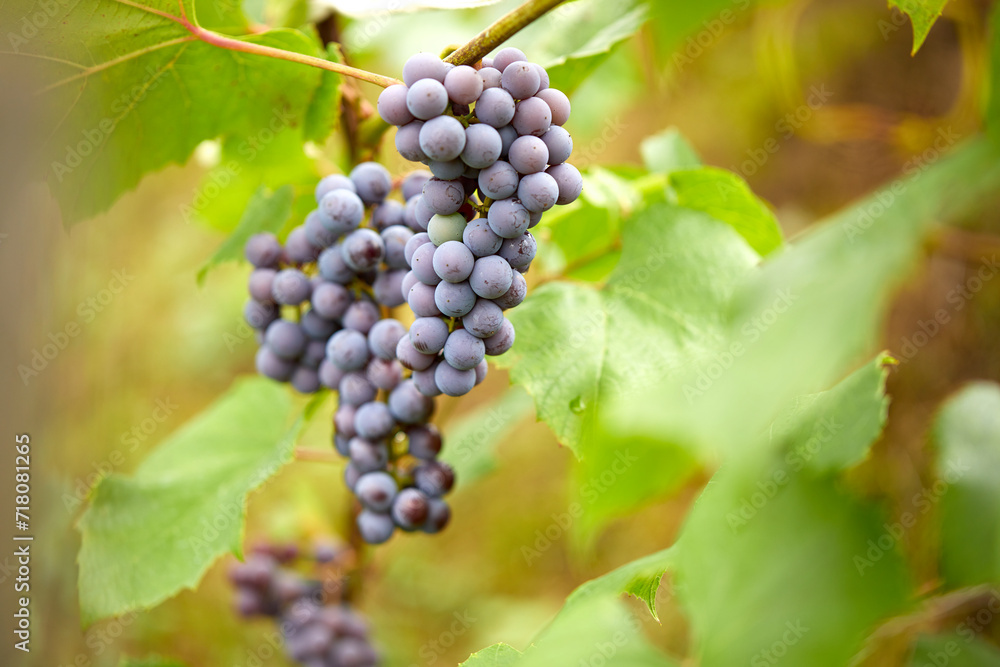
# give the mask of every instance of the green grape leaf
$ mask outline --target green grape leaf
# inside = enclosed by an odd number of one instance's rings
[[[683,440],[695,449],[728,455],[752,450],[756,438],[795,397],[824,390],[837,382],[877,348],[884,312],[893,294],[920,258],[922,243],[936,221],[958,219],[1000,186],[1000,161],[995,148],[985,141],[977,141],[915,175],[895,182],[851,208],[814,227],[796,243],[767,262],[736,290],[726,323],[721,326],[717,347],[700,359],[692,359],[689,367],[666,374],[639,395],[607,405],[609,424],[624,437],[642,434],[662,440]]]
[[[655,620],[659,620],[656,610],[656,595],[663,575],[673,567],[675,558],[673,548],[668,548],[628,563],[605,575],[582,584],[573,591],[567,599],[563,609],[567,609],[594,596],[616,596],[623,593],[633,596],[644,602]]]
[[[42,110],[37,123],[48,139],[40,155],[45,177],[60,204],[67,225],[105,210],[124,193],[133,189],[146,174],[186,161],[198,144],[205,140],[254,137],[276,124],[293,129],[304,138],[318,134],[318,123],[313,123],[308,134],[303,131],[310,104],[330,98],[322,93],[329,78],[322,70],[286,61],[228,50],[198,40],[177,15],[183,10],[192,21],[204,15],[210,26],[243,31],[245,23],[236,3],[212,3],[205,1],[146,0],[145,4],[105,0],[82,3],[57,3],[57,13],[29,39],[9,40],[12,53],[0,54],[27,68],[38,83]],[[243,41],[321,57],[316,41],[295,30],[277,30],[238,37]],[[20,19],[13,3],[0,7],[0,18],[11,24]]]
[[[119,667],[186,667],[185,663],[173,659],[156,656],[149,656],[144,658],[139,658],[123,657],[119,663]]]
[[[248,239],[255,234],[262,232],[279,233],[291,213],[292,199],[292,186],[285,186],[273,193],[268,193],[262,186],[252,197],[246,205],[246,209],[236,228],[199,270],[197,274],[198,283],[202,284],[208,272],[219,264],[230,261],[237,261],[243,258],[243,249]]]
[[[498,643],[485,648],[469,656],[459,667],[512,667],[518,663],[523,654],[507,644],[503,643]]]
[[[511,369],[512,382],[523,385],[535,400],[537,413],[578,457],[582,456],[581,439],[592,427],[597,405],[608,396],[633,396],[688,362],[690,356],[712,349],[712,341],[719,337],[723,322],[722,309],[759,258],[730,227],[703,214],[660,203],[635,216],[626,224],[621,260],[604,287],[555,282],[542,286],[509,315],[518,333],[514,348],[497,362]]]
[[[695,169],[702,166],[702,162],[694,149],[678,129],[673,127],[664,131],[646,138],[641,142],[640,149],[644,164],[649,171],[665,173],[686,169]]]
[[[912,53],[915,55],[922,45],[934,24],[942,12],[948,0],[889,0],[889,6],[894,7],[907,14],[910,18],[914,35]]]
[[[130,476],[114,474],[104,479],[93,493],[91,503],[79,521],[82,543],[78,559],[80,604],[83,623],[157,605],[184,588],[194,588],[217,557],[229,552],[240,555],[246,497],[292,459],[294,445],[304,426],[305,416],[288,427],[291,399],[285,387],[260,377],[237,382],[223,397],[160,444]]]
[[[765,256],[783,245],[781,230],[774,215],[768,206],[754,195],[744,180],[734,173],[714,167],[704,167],[700,169],[672,171],[669,176],[669,185],[679,206],[702,211],[733,226],[761,256]]]
[[[342,94],[342,77],[332,72],[324,71],[320,86],[316,89],[307,111],[303,131],[303,138],[307,141],[311,141],[319,143],[325,141],[338,126],[340,117]],[[344,56],[338,44],[332,43],[327,45],[327,59],[338,64],[344,64]]]
[[[857,464],[867,456],[871,446],[880,435],[887,419],[889,400],[885,393],[885,384],[888,373],[888,365],[895,361],[883,353],[829,390],[798,397],[774,420],[764,437],[772,442],[786,445],[785,462],[796,471],[807,467],[818,472],[843,470]]]
[[[880,620],[904,610],[911,595],[908,573],[879,512],[838,490],[837,480],[796,473],[782,486],[775,481],[773,463],[768,459],[762,463],[724,466],[715,476],[690,513],[676,545],[675,591],[690,620],[699,663],[704,667],[767,664],[777,656],[790,665],[837,667],[845,666]],[[732,520],[747,502],[756,512],[748,519]]]
[[[1000,664],[1000,651],[994,645],[976,637],[971,628],[965,625],[963,631],[946,635],[921,635],[917,640],[910,663],[911,667],[927,667],[931,665],[947,665],[947,667],[995,667]]]
[[[928,502],[940,501],[941,536],[941,565],[943,576],[951,588],[986,583],[1000,584],[1000,488],[996,481],[996,474],[1000,467],[1000,384],[981,382],[968,386],[946,402],[938,415],[933,431],[937,449],[937,464],[939,479],[945,486],[941,491],[936,484],[924,498]]]
[[[533,405],[529,396],[519,388],[513,387],[498,400],[464,414],[461,418],[446,424],[443,437],[447,445],[442,451],[441,458],[453,467],[463,487],[493,471],[496,466],[494,451],[497,445],[505,440],[520,423],[530,415]]]

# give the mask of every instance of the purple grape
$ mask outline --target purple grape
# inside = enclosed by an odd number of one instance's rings
[[[434,362],[436,356],[423,354],[417,351],[408,337],[402,338],[397,346],[397,358],[404,367],[414,371],[425,370],[431,366]]]
[[[439,498],[449,492],[454,487],[455,475],[454,471],[446,462],[434,461],[419,465],[414,471],[414,483],[417,488],[430,498]]]
[[[342,319],[342,323],[345,329],[354,330],[367,335],[374,325],[380,321],[381,315],[380,311],[377,305],[369,301],[365,300],[363,301],[356,301],[347,308]]]
[[[508,125],[499,129],[498,132],[500,134],[502,143],[500,159],[507,161],[509,157],[509,151],[514,142],[519,136],[516,130],[512,126]]]
[[[385,255],[384,259],[387,266],[391,269],[404,269],[408,268],[408,263],[404,252],[407,243],[415,234],[409,229],[400,224],[397,224],[384,228],[381,234]]]
[[[514,100],[508,92],[501,88],[485,88],[476,104],[475,115],[480,121],[498,129],[512,122],[515,116],[516,109]]]
[[[430,317],[437,316],[441,314],[435,303],[434,296],[435,288],[422,283],[418,283],[412,286],[407,297],[407,302],[411,309],[417,317]]]
[[[429,205],[425,197],[421,194],[410,201],[414,201],[414,218],[417,228],[413,231],[426,231],[430,221],[436,213]]]
[[[441,116],[448,106],[448,94],[443,84],[435,79],[422,79],[410,85],[406,100],[407,108],[414,117],[425,121]]]
[[[517,195],[523,205],[528,211],[537,212],[543,212],[555,206],[559,196],[559,186],[553,176],[544,172],[527,175],[521,178],[518,188]]]
[[[340,189],[344,189],[356,193],[356,188],[349,178],[340,174],[331,174],[320,180],[315,189],[315,197],[317,204],[322,201],[323,197],[330,192]]]
[[[422,200],[433,213],[443,215],[449,215],[457,212],[462,206],[466,199],[465,191],[461,183],[454,181],[446,181],[434,178],[428,181],[423,188]],[[464,130],[463,132],[463,143],[464,141]]]
[[[450,334],[443,349],[444,358],[447,363],[456,369],[463,370],[473,369],[485,357],[485,347],[483,341],[463,329],[457,329]]]
[[[409,338],[415,349],[421,353],[431,355],[436,354],[442,350],[449,334],[448,326],[445,321],[437,317],[416,318],[410,327],[409,332]]]
[[[541,80],[539,73],[531,63],[520,61],[509,64],[502,72],[501,85],[515,99],[522,100],[533,96],[539,89]]]
[[[391,475],[380,471],[363,474],[359,479],[354,489],[355,494],[366,509],[376,512],[386,512],[391,508],[393,499],[398,490],[398,485]],[[431,476],[426,472],[424,476]],[[433,486],[432,481],[428,484]]]
[[[366,369],[366,375],[368,379],[377,389],[386,390],[390,390],[396,387],[403,378],[403,371],[402,367],[396,359],[389,360],[374,358],[369,363]]]
[[[477,72],[483,84],[483,89],[500,87],[502,74],[499,70],[489,66],[484,66]]]
[[[320,275],[325,281],[346,285],[355,279],[355,272],[344,262],[342,252],[340,246],[334,246],[323,251],[318,258],[318,267]]]
[[[493,202],[489,210],[487,218],[490,229],[500,237],[505,239],[519,237],[525,233],[530,223],[530,214],[517,198],[508,198]]]
[[[443,394],[454,397],[465,395],[475,386],[476,374],[474,370],[458,370],[446,363],[442,363],[437,366],[435,373],[435,382]]]
[[[512,47],[507,47],[500,50],[493,59],[493,67],[503,72],[510,63],[528,60],[522,50]]]
[[[392,518],[396,525],[406,531],[413,531],[422,526],[428,515],[429,505],[427,496],[415,488],[407,488],[400,491],[394,499],[391,511]]]
[[[319,390],[321,385],[316,370],[300,364],[293,372],[290,378],[290,383],[295,390],[303,394],[310,394],[315,393]]]
[[[391,517],[387,514],[373,512],[369,510],[362,510],[357,517],[357,526],[363,540],[369,544],[380,544],[384,543],[390,539],[396,527]],[[338,656],[337,662],[332,664],[343,664]]]
[[[405,380],[390,392],[388,400],[389,410],[396,421],[402,424],[420,424],[429,420],[434,408],[434,401],[420,393],[416,388],[412,380]]]
[[[448,317],[461,317],[470,312],[476,301],[476,295],[467,281],[459,283],[440,282],[434,290],[434,301],[437,309],[442,314]]]
[[[401,290],[401,294],[404,302],[406,301],[406,297],[414,284],[420,282],[415,273],[412,270],[407,272],[402,281]]]
[[[352,491],[353,491],[362,473],[357,468],[353,463],[348,463],[344,471],[344,477],[345,485]],[[360,513],[364,515],[364,511]],[[360,521],[360,515],[359,516],[359,523]]]
[[[541,138],[548,150],[548,157],[547,162],[551,165],[556,165],[564,163],[571,155],[573,147],[572,139],[569,133],[563,128],[559,126],[552,126]]]
[[[542,171],[547,167],[550,157],[550,151],[545,141],[540,138],[528,135],[517,138],[510,146],[508,160],[511,165],[521,174],[529,174]],[[553,130],[559,130],[563,128],[554,128],[545,134],[551,134]]]
[[[391,200],[387,199],[373,209],[371,217],[371,226],[381,233],[392,226],[400,226],[404,225],[405,208],[403,204],[395,200]]]
[[[423,121],[416,120],[399,128],[396,133],[395,138],[395,144],[397,151],[403,158],[413,162],[421,162],[427,158],[420,147],[419,134],[424,124]]]
[[[498,332],[505,318],[500,307],[489,300],[480,298],[470,312],[461,319],[467,332],[478,338],[487,338]]]
[[[307,343],[306,348],[299,361],[300,365],[305,366],[317,371],[321,364],[325,359],[325,353],[326,339],[320,340],[311,340]]]
[[[370,357],[366,336],[361,332],[350,329],[344,329],[334,334],[330,339],[327,345],[327,358],[336,366],[344,371],[355,371],[365,367]]]
[[[458,283],[466,280],[471,273],[475,262],[475,258],[471,250],[460,241],[451,241],[445,242],[436,248],[432,258],[432,265],[435,272],[442,280],[452,283]]]
[[[320,364],[318,371],[319,379],[322,385],[333,390],[337,389],[345,371],[335,365],[328,359],[324,359]]]
[[[320,282],[313,290],[311,301],[313,311],[324,318],[332,320],[340,319],[353,300],[350,291],[342,285],[331,282]]]
[[[280,312],[277,306],[273,304],[266,304],[260,303],[254,300],[249,300],[244,307],[244,320],[253,328],[259,330],[265,330],[269,325],[280,317]]]
[[[325,344],[331,335],[340,328],[337,322],[324,317],[314,310],[309,310],[303,314],[300,320],[299,325],[304,333],[309,338],[323,343],[325,350]]]
[[[304,350],[307,342],[307,337],[298,324],[285,320],[277,320],[268,327],[265,336],[265,344],[274,354],[283,359],[292,361],[298,359]]]
[[[571,203],[577,199],[582,191],[583,183],[582,177],[578,169],[573,165],[566,163],[562,163],[549,168],[546,173],[554,179],[557,185],[558,196],[556,202],[557,204],[562,205]]]
[[[426,424],[409,428],[406,432],[408,437],[408,450],[410,454],[419,459],[426,460],[434,460],[438,455],[442,448],[442,438],[437,428],[431,424]]]
[[[503,239],[493,232],[489,225],[487,220],[482,218],[477,218],[470,222],[463,230],[463,242],[472,252],[477,258],[494,254],[499,249]]]
[[[511,288],[514,272],[508,262],[502,257],[494,255],[480,258],[476,261],[469,279],[469,283],[473,291],[480,297],[488,299],[495,299],[505,294]]]
[[[323,197],[319,204],[320,218],[325,228],[337,235],[341,235],[357,228],[360,224],[364,217],[364,204],[361,198],[351,190],[338,189],[330,192]]]
[[[256,301],[262,303],[273,303],[272,290],[274,279],[278,272],[273,269],[265,268],[259,268],[252,271],[248,280],[248,290],[251,297]]]
[[[440,161],[448,161],[456,159],[461,155],[466,143],[465,130],[461,123],[455,118],[448,116],[438,116],[426,121],[420,130],[419,137],[420,146],[423,153],[433,160]]]
[[[398,321],[394,319],[381,319],[373,325],[368,333],[368,342],[369,348],[373,355],[384,360],[390,360],[395,359],[395,351],[400,339],[407,334],[406,328]]]
[[[401,270],[383,271],[379,272],[372,286],[376,300],[381,304],[390,308],[396,307],[406,302],[402,292],[402,286],[403,280],[408,271],[400,269]]]
[[[408,86],[400,84],[386,87],[380,94],[377,103],[377,109],[381,118],[391,125],[401,126],[411,122],[414,118],[407,108],[407,100]]]
[[[536,98],[541,99],[549,106],[551,113],[551,124],[560,126],[565,125],[570,116],[571,106],[569,99],[563,92],[552,88],[546,88],[536,93]]]
[[[444,85],[451,100],[457,104],[470,105],[478,99],[483,89],[483,82],[475,68],[463,65],[455,67],[446,73]]]
[[[286,239],[284,253],[288,262],[295,264],[304,264],[314,261],[318,256],[320,249],[313,245],[309,240],[305,230],[304,226],[300,225],[292,230]]]
[[[515,331],[511,322],[505,318],[500,328],[494,335],[484,339],[485,351],[486,355],[495,356],[502,354],[509,350],[513,345],[515,338]]]
[[[272,296],[277,303],[284,305],[298,305],[309,299],[312,291],[312,285],[308,277],[298,269],[284,269],[277,273],[272,284]]]
[[[421,371],[414,371],[411,377],[415,386],[421,394],[430,397],[440,396],[441,392],[437,386],[434,377],[437,365],[444,362],[440,360],[436,360],[432,366],[425,370]]]
[[[464,164],[475,169],[483,169],[488,167],[500,158],[503,146],[501,135],[496,129],[484,123],[470,125],[465,131],[465,145],[461,157]]]
[[[518,188],[519,176],[515,168],[507,162],[500,160],[492,165],[481,170],[478,179],[479,189],[488,197],[495,200],[504,199],[514,195]]]
[[[433,265],[433,259],[436,253],[437,247],[431,243],[427,243],[417,248],[413,254],[410,262],[413,272],[420,282],[426,285],[436,285],[441,279],[436,272]]]
[[[434,534],[442,531],[448,524],[450,520],[451,514],[450,508],[446,502],[442,500],[433,498],[428,500],[428,516],[420,530],[430,534]]]
[[[539,91],[549,88],[550,82],[550,78],[546,69],[536,63],[531,63],[531,65],[539,75]]]
[[[355,420],[357,407],[353,405],[342,403],[338,407],[334,415],[334,425],[337,433],[344,436],[349,439],[355,437],[357,434],[355,427]]]
[[[273,234],[264,232],[252,235],[246,243],[244,251],[246,259],[254,266],[258,268],[273,268],[277,267],[282,251],[281,245]]]
[[[338,388],[339,399],[341,403],[350,405],[359,406],[374,400],[377,394],[377,390],[366,377],[365,373],[359,372],[349,372],[343,377]]]
[[[257,350],[255,361],[255,365],[259,374],[274,380],[283,382],[289,380],[296,367],[294,363],[286,360],[278,356],[268,347],[262,347]]]
[[[423,185],[431,178],[431,174],[424,170],[418,170],[412,172],[405,177],[401,185],[401,191],[403,198],[407,201],[416,196],[422,193]]]
[[[518,270],[527,267],[531,262],[536,254],[537,244],[532,234],[526,233],[517,238],[505,240],[497,254],[509,263],[512,269]]]
[[[313,211],[308,214],[305,222],[303,226],[306,237],[311,245],[319,249],[324,249],[336,243],[338,238],[336,234],[328,230],[323,226],[320,215],[318,211]]]
[[[355,417],[355,426],[358,436],[372,441],[385,439],[390,435],[395,427],[395,422],[386,404],[378,401],[373,401],[360,406],[357,410]]]
[[[465,171],[466,165],[460,158],[456,158],[448,161],[441,161],[433,160],[429,163],[429,167],[434,176],[443,180],[454,180],[460,178]]]
[[[385,256],[385,247],[379,234],[373,230],[365,228],[355,230],[346,237],[340,247],[344,261],[350,268],[359,273],[375,269]]]
[[[405,85],[411,86],[420,79],[433,79],[443,83],[450,67],[439,58],[429,53],[417,53],[409,58],[404,65],[402,71]]]
[[[404,258],[407,266],[410,266],[412,261],[412,257],[416,249],[422,245],[430,243],[429,235],[425,232],[420,232],[412,235],[405,245],[404,250]]]
[[[487,375],[488,371],[488,362],[484,359],[473,369],[476,377],[475,381],[475,385],[478,385],[484,381]]]

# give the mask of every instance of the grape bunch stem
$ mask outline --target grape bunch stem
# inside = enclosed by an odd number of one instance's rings
[[[471,65],[477,62],[515,34],[566,0],[529,0],[499,19],[485,29],[469,42],[451,53],[444,60],[455,65]]]

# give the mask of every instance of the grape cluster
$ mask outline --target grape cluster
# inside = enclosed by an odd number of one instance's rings
[[[280,627],[285,650],[289,658],[307,667],[378,667],[380,660],[370,641],[366,623],[345,604],[339,602],[325,603],[320,581],[307,579],[289,567],[298,555],[294,548],[267,546],[254,550],[243,563],[238,563],[230,569],[229,577],[236,590],[236,609],[243,617],[264,616],[274,619]],[[316,561],[323,564],[329,561],[324,554],[316,553]]]
[[[407,205],[420,229],[406,244],[404,257],[410,270],[402,280],[403,293],[417,318],[395,351],[399,361],[413,372],[412,381],[424,396],[463,396],[484,378],[487,368],[484,356],[504,354],[514,343],[514,328],[502,311],[520,304],[528,291],[524,277],[536,253],[536,240],[528,230],[536,226],[547,209],[574,201],[583,189],[581,173],[566,161],[572,152],[572,139],[563,126],[571,113],[567,95],[550,87],[548,73],[515,48],[504,48],[492,59],[484,59],[479,68],[454,66],[424,52],[411,57],[403,67],[403,83],[385,88],[378,100],[378,110],[384,121],[399,127],[395,140],[398,152],[408,160],[426,164],[434,176]]]
[[[336,451],[349,458],[344,480],[363,505],[357,521],[362,538],[373,545],[387,541],[397,528],[437,533],[450,521],[450,507],[440,498],[454,486],[454,473],[447,464],[437,461],[442,436],[429,421],[435,407],[433,399],[420,392],[415,381],[395,356],[408,331],[400,321],[388,317],[388,309],[404,303],[402,284],[408,269],[404,251],[414,236],[413,207],[388,198],[393,187],[387,170],[375,163],[362,163],[348,177],[334,174],[323,179],[316,188],[317,207],[288,237],[283,248],[272,234],[257,234],[247,242],[246,255],[255,268],[249,279],[250,296],[246,319],[260,331],[262,344],[257,356],[258,372],[279,382],[288,380],[300,392],[311,393],[323,386],[338,391],[339,405],[334,417]],[[403,198],[412,201],[430,178],[430,173],[417,171],[404,178],[400,187]]]

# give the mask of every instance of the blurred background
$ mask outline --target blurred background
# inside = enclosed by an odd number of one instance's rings
[[[36,552],[33,571],[36,643],[29,660],[14,655],[13,665],[116,665],[119,655],[165,654],[195,665],[285,665],[281,656],[263,658],[267,621],[245,623],[232,612],[224,560],[213,567],[197,590],[184,592],[148,613],[102,622],[81,632],[76,597],[77,520],[92,484],[109,472],[128,473],[164,438],[224,392],[237,376],[253,373],[254,341],[240,334],[247,270],[225,264],[198,287],[194,274],[225,237],[217,222],[188,215],[219,152],[209,143],[188,163],[150,176],[105,214],[65,230],[44,185],[26,190],[0,233],[0,282],[3,286],[3,397],[0,408],[6,433],[29,432],[34,443]],[[675,50],[661,50],[655,22],[621,44],[572,95],[576,165],[639,164],[642,139],[675,125],[707,163],[736,171],[773,206],[788,238],[894,177],[920,169],[979,129],[980,85],[986,69],[986,1],[952,0],[915,57],[909,20],[877,0],[828,0],[749,3],[734,0],[731,13],[681,38]],[[572,456],[533,415],[503,372],[494,369],[483,386],[466,398],[441,400],[437,420],[446,433],[459,433],[446,447],[468,447],[474,463],[453,496],[453,523],[441,536],[403,536],[378,549],[364,576],[361,605],[391,666],[455,665],[479,648],[502,640],[522,649],[577,584],[671,543],[704,478],[639,515],[616,522],[596,537],[575,535],[572,528],[530,559],[524,552],[573,500]],[[926,248],[929,260],[896,302],[885,327],[884,346],[903,362],[890,375],[891,419],[872,462],[856,472],[860,482],[901,513],[927,473],[923,444],[933,405],[972,377],[1000,380],[1000,281],[989,281],[959,310],[946,297],[978,269],[982,255],[1000,251],[998,208],[970,229],[939,236]],[[516,2],[506,1],[486,8],[336,18],[321,27],[341,37],[353,65],[396,76],[410,53],[463,43]],[[339,464],[295,461],[250,500],[247,538],[311,542],[343,531],[348,501]],[[654,642],[676,656],[685,654],[687,631],[665,580],[659,594],[661,625],[649,620],[647,631]],[[339,133],[313,151],[328,172],[348,166],[351,150]],[[245,9],[261,25],[287,16],[289,4],[247,0]],[[914,333],[941,307],[953,318],[925,347],[914,343]],[[61,348],[37,375],[22,377],[16,368],[51,341]],[[327,417],[315,419],[301,446],[328,449],[332,425]],[[934,576],[918,535],[910,542],[918,575]],[[388,141],[380,157],[396,175],[408,169]],[[558,9],[532,29],[556,33],[565,27]],[[512,41],[532,56],[533,31]],[[75,322],[80,332],[60,346],[60,333]],[[0,555],[0,578],[9,586],[10,568]],[[358,89],[373,102],[378,89],[361,83]]]

